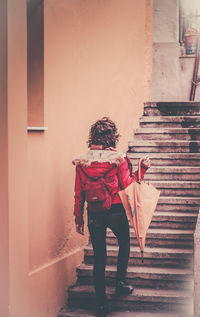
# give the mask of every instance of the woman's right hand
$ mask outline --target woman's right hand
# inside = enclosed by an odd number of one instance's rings
[[[82,235],[84,235],[84,224],[76,224],[76,232]]]
[[[141,166],[147,168],[147,169],[151,167],[151,162],[149,157],[148,156],[144,156],[141,160]]]

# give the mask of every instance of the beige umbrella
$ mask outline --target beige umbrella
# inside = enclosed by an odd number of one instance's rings
[[[138,182],[134,182],[125,189],[119,193],[121,199],[125,209],[128,217],[134,229],[139,245],[141,251],[142,261],[143,263],[143,254],[144,250],[147,231],[151,222],[159,197],[160,193],[151,183],[141,180],[141,160],[139,160],[138,165],[138,176],[139,180]]]

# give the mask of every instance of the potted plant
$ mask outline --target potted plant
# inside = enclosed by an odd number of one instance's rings
[[[188,55],[196,54],[197,47],[198,31],[196,29],[192,28],[187,28],[185,33],[184,36],[184,40],[186,52],[187,56]]]

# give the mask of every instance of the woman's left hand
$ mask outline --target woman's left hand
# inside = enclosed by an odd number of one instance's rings
[[[141,166],[146,168],[150,168],[151,166],[151,162],[149,157],[148,156],[144,156],[141,161]]]

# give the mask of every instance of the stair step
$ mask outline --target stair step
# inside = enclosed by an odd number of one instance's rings
[[[166,268],[158,267],[136,266],[128,266],[126,277],[127,282],[136,286],[137,287],[147,287],[159,289],[180,289],[182,288],[187,289],[192,287],[191,283],[193,274],[191,270],[183,268]],[[93,284],[93,265],[83,263],[77,268],[78,282],[81,284]],[[116,265],[107,265],[105,270],[106,284],[109,285],[114,285],[116,280]]]
[[[182,166],[175,166],[177,167],[171,166],[151,166],[151,168],[149,168],[145,174],[144,179],[147,180],[175,180],[179,181],[184,180],[188,180],[188,181],[192,179],[194,181],[200,180],[200,167]],[[137,166],[134,166],[133,171],[137,170]]]
[[[179,249],[169,248],[171,249],[165,248],[160,248],[146,247],[144,252],[146,256],[146,258],[154,257],[163,258],[182,258],[183,255],[186,259],[190,259],[193,254],[193,250],[189,249]],[[107,250],[109,256],[115,256],[118,251],[118,247],[116,246],[109,246],[108,245]],[[141,257],[140,251],[139,247],[131,247],[130,250],[130,256]],[[92,245],[90,244],[85,247],[85,254],[88,255],[93,256],[93,252]],[[145,260],[145,255],[144,258]]]
[[[193,230],[189,230],[181,229],[183,230],[171,229],[154,229],[150,228],[147,233],[146,240],[146,247],[150,246],[151,247],[176,248],[193,248]],[[112,245],[118,245],[117,240],[115,236],[112,231],[109,229],[107,231],[107,244]],[[131,228],[130,227],[131,246],[138,246],[137,238],[136,237],[133,229]]]
[[[151,222],[150,227],[159,228],[167,228],[186,229],[195,229],[197,217],[197,213],[193,213],[171,212],[161,211],[163,212],[156,211],[154,214]]]
[[[143,140],[134,140],[128,142],[129,152],[147,152],[145,153],[154,152],[154,153],[161,152],[166,153],[170,152],[195,153],[199,153],[200,151],[200,141],[188,141],[170,140],[172,141],[165,140],[159,141],[161,140],[155,141],[157,140],[151,141],[147,140],[141,141]]]
[[[95,310],[90,310],[92,309],[88,310],[79,309],[74,308],[76,309],[71,308],[63,307],[58,313],[57,317],[94,317],[95,315]]]
[[[144,261],[143,266],[151,266],[168,267],[187,268],[191,268],[193,261],[193,250],[189,249],[178,249],[145,247],[144,256]],[[129,265],[134,265],[136,266],[141,265],[141,253],[139,247],[131,247],[130,252]],[[117,258],[119,247],[117,246],[113,246],[107,245],[107,264],[109,265],[117,263]],[[84,253],[85,257],[84,258],[86,264],[92,264],[94,260],[93,256],[93,252],[92,245],[90,244],[85,248]]]
[[[196,102],[148,102],[144,104],[144,116],[194,116],[199,115],[200,111],[200,103]]]
[[[139,159],[145,155],[149,154],[148,155],[152,162],[152,168],[155,166],[170,166],[175,167],[182,166],[193,166],[195,167],[200,166],[200,153],[152,153],[148,153],[141,151],[141,153],[138,152],[134,153],[127,153],[127,154],[131,161],[133,165],[133,166],[137,165]]]
[[[187,211],[198,212],[200,204],[200,197],[183,197],[165,196],[161,197],[163,196],[159,197],[158,203],[156,209],[158,211],[172,211],[174,210],[179,211]]]
[[[172,313],[165,313],[145,312],[136,312],[124,310],[122,311],[113,311],[106,315],[109,317],[155,317],[183,317],[183,313],[177,315],[177,312],[176,314]],[[95,315],[95,310],[90,309],[90,310],[67,308],[63,307],[58,314],[58,316],[56,317],[94,317]],[[192,315],[188,315],[188,313],[186,317],[192,317]]]
[[[200,128],[200,115],[196,116],[142,116],[140,119],[140,127],[145,128],[171,128]]]
[[[138,128],[134,130],[134,140],[163,140],[191,140],[200,140],[200,128],[189,128],[191,129],[185,128]]]
[[[147,236],[151,234],[159,238],[170,238],[185,239],[183,238],[189,239],[193,239],[193,230],[179,229],[167,229],[152,228],[148,229]],[[135,236],[134,229],[132,228],[130,228],[130,234],[131,236]],[[109,230],[108,228],[108,232],[111,232],[110,228]]]
[[[164,173],[154,173],[149,170],[145,175],[144,178],[145,181],[165,181],[170,181],[174,180],[181,181],[188,181],[192,179],[194,181],[200,181],[200,173],[196,172],[198,173],[192,174],[188,173],[184,174],[178,173],[170,173],[172,174]]]
[[[173,196],[171,195],[180,196],[191,196],[189,197],[195,196],[200,197],[200,182],[196,181],[151,181],[151,182],[157,189],[161,191],[161,196]]]
[[[124,297],[117,297],[114,293],[115,291],[113,287],[107,287],[106,290],[107,296],[110,303],[115,310],[122,309],[127,309],[127,307],[132,311],[142,311],[163,312],[165,313],[169,311],[172,312],[183,312],[187,314],[188,317],[192,309],[191,305],[192,293],[188,291],[168,290],[159,290],[148,288],[145,289],[141,288],[135,288],[132,294],[128,296]],[[95,298],[94,287],[90,285],[75,285],[69,289],[69,306],[72,307],[86,308],[90,307],[91,308],[96,306],[96,302]]]
[[[164,221],[181,222],[192,222],[196,223],[197,218],[198,214],[199,213],[185,212],[166,212],[156,211],[153,216],[153,221]]]

